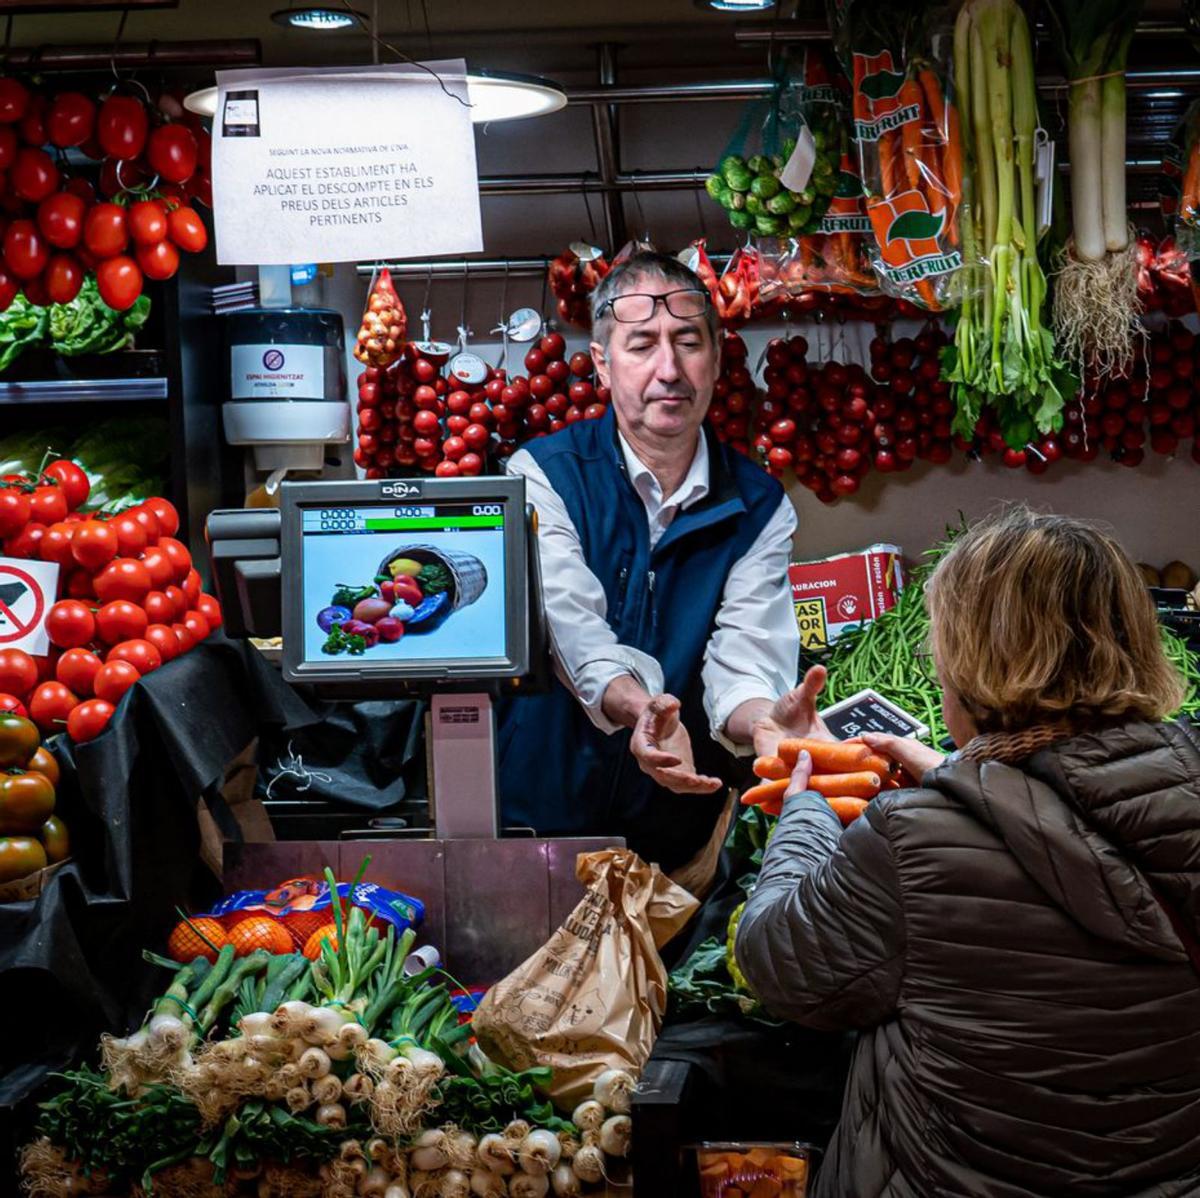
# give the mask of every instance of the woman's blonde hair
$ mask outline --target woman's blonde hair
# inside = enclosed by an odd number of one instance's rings
[[[1179,708],[1186,693],[1181,677],[1165,656],[1153,604],[1138,570],[1115,539],[1088,521],[1035,512],[1023,505],[1007,508],[964,532],[936,568],[927,587],[933,653],[942,684],[957,695],[982,732],[1019,730],[1039,723],[1065,720],[1078,724],[1131,716],[1158,720]]]

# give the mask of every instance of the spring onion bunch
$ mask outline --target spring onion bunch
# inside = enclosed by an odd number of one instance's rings
[[[964,142],[962,305],[954,344],[943,352],[943,370],[956,398],[955,432],[970,439],[985,404],[994,406],[1007,440],[1015,447],[1023,446],[1037,431],[1045,433],[1061,428],[1064,401],[1075,389],[1075,377],[1056,355],[1054,339],[1041,318],[1048,288],[1038,259],[1034,166],[1035,137],[1038,121],[1030,34],[1025,16],[1014,0],[968,0],[957,17],[954,42],[955,86]]]
[[[1129,46],[1141,8],[1141,0],[1047,0],[1046,14],[1069,84],[1068,124],[1073,234],[1056,280],[1053,318],[1061,343],[1073,359],[1100,375],[1128,372],[1135,354],[1139,310],[1134,243],[1127,215],[1125,185],[1126,127],[1125,70]]]
[[[597,1080],[594,1099],[580,1106],[581,1126],[560,1116],[536,1088],[550,1082],[550,1069],[512,1071],[490,1060],[471,1040],[472,1026],[461,1018],[453,991],[459,984],[441,968],[405,971],[415,933],[371,924],[326,871],[337,938],[323,943],[319,960],[258,950],[238,959],[232,945],[184,964],[146,953],[146,960],[170,972],[169,984],[138,1029],[126,1038],[102,1037],[99,1071],[85,1067],[60,1076],[64,1088],[41,1107],[37,1138],[23,1149],[21,1163],[25,1187],[32,1194],[129,1192],[208,1193],[234,1180],[258,1180],[263,1193],[309,1193],[315,1170],[325,1198],[453,1198],[573,1195],[605,1177],[605,1159],[627,1155],[632,1077],[612,1070]]]

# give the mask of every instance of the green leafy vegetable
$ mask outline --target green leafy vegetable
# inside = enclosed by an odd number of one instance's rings
[[[447,568],[439,563],[430,563],[423,566],[416,577],[423,593],[427,597],[449,591],[454,583]]]
[[[355,656],[364,654],[367,646],[365,638],[360,635],[351,633],[345,633],[340,626],[333,626],[330,630],[328,637],[322,646],[322,652],[329,655],[335,655],[345,652]]]
[[[375,597],[378,593],[375,585],[367,585],[356,587],[339,583],[331,600],[331,605],[347,607],[351,609],[361,600]]]
[[[44,339],[50,318],[46,309],[30,303],[22,293],[18,293],[8,308],[0,316],[0,372],[6,371],[27,347]]]
[[[62,356],[71,357],[86,354],[108,354],[132,345],[134,332],[145,324],[150,312],[150,299],[142,294],[128,310],[119,312],[109,307],[100,297],[95,277],[89,272],[78,295],[69,304],[53,304],[49,309],[49,335],[51,347]]]
[[[1036,429],[1044,434],[1061,428],[1064,401],[1075,393],[1077,381],[1067,365],[1058,358],[1051,332],[1042,322],[1048,287],[1037,254],[1037,220],[1034,171],[1034,147],[1038,118],[1030,32],[1023,11],[1011,0],[969,0],[958,13],[954,43],[955,80],[964,143],[962,304],[953,347],[943,351],[943,377],[951,383],[956,405],[954,431],[969,440],[985,404],[994,407],[1008,445],[1020,449]]]

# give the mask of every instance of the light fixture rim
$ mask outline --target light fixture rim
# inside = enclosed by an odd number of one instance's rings
[[[545,77],[513,72],[484,69],[475,69],[468,67],[465,77],[468,88],[473,80],[483,83],[511,84],[530,89],[534,89],[544,96],[553,96],[557,102],[555,107],[536,114],[526,114],[510,117],[490,117],[491,124],[507,120],[524,119],[531,115],[547,115],[561,110],[567,103],[567,95],[563,86]],[[215,117],[218,87],[213,85],[192,91],[184,97],[184,107],[189,111],[208,117]]]
[[[469,89],[473,81],[485,84],[514,85],[519,88],[534,91],[545,97],[553,97],[555,105],[537,113],[525,113],[512,116],[486,118],[479,120],[473,119],[473,123],[499,123],[510,120],[526,119],[533,116],[545,116],[562,110],[568,103],[566,91],[562,85],[546,77],[510,71],[484,68],[473,68],[468,65],[465,77]]]
[[[350,19],[346,24],[329,27],[325,30],[330,32],[353,27],[360,27],[360,23],[368,20],[367,14],[359,10],[336,7],[329,5],[312,4],[291,8],[278,9],[272,12],[269,17],[273,22],[284,27],[304,30],[320,29],[315,26],[296,25],[291,19],[294,14],[306,12],[323,12]]]
[[[210,86],[196,89],[186,94],[182,102],[185,110],[204,117],[215,117],[216,109],[216,102],[219,92],[219,87],[215,84]]]

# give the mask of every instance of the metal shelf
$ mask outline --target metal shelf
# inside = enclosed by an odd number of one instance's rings
[[[52,379],[0,382],[0,405],[137,401],[160,401],[168,398],[168,380],[161,377],[141,378]]]

